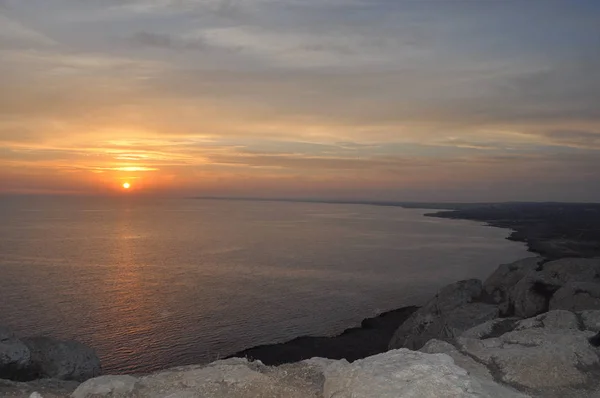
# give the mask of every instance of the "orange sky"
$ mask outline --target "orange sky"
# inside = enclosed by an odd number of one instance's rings
[[[600,57],[589,49],[599,48],[600,29],[592,16],[599,10],[560,1],[542,8],[532,3],[455,2],[452,8],[441,3],[346,0],[267,1],[149,0],[110,1],[105,4],[67,0],[0,0],[0,193],[46,193],[123,194],[122,183],[131,182],[130,194],[309,197],[416,200],[600,200],[600,113]]]

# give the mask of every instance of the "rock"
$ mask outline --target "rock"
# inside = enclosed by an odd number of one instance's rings
[[[11,331],[4,327],[0,326],[0,378],[9,379],[17,379],[22,372],[26,369],[30,362],[31,358],[31,354],[29,348],[20,340]]]
[[[498,303],[507,302],[510,290],[524,277],[531,272],[535,271],[543,259],[540,257],[530,257],[513,263],[500,265],[492,275],[484,282],[483,287],[486,293],[491,297],[494,302]]]
[[[528,318],[550,310],[550,302],[555,293],[568,283],[575,282],[597,283],[600,282],[600,259],[568,258],[545,263],[540,271],[530,272],[519,281],[509,293],[509,308],[514,309],[514,314],[519,317],[524,318]],[[563,297],[567,296],[568,292],[563,292]],[[587,304],[591,305],[588,299]]]
[[[455,346],[447,342],[433,339],[429,341],[420,351],[425,353],[434,354],[446,354],[452,358],[455,364],[464,369],[471,375],[484,379],[494,380],[489,370],[483,365],[477,362],[471,358],[459,352]]]
[[[101,370],[100,361],[95,352],[90,348],[80,343],[73,341],[62,341],[46,337],[25,338],[23,341],[28,347],[31,353],[31,360],[30,371],[32,378],[51,378],[65,380],[69,380],[84,381],[90,378],[100,375]]]
[[[513,330],[521,330],[538,328],[553,329],[568,329],[579,330],[579,321],[576,315],[570,311],[556,310],[531,318],[518,322],[515,326]]]
[[[581,331],[577,329],[578,320],[574,314],[567,311],[554,311],[517,323],[515,330],[494,338],[482,339],[463,337],[458,338],[458,348],[481,363],[494,370],[502,382],[543,392],[540,396],[559,396],[569,389],[587,387],[595,382],[594,372],[587,372],[586,369],[598,368],[600,362],[599,351],[589,343],[588,339],[595,333],[590,331]]]
[[[549,262],[545,264],[540,272],[552,278],[559,280],[562,286],[568,282],[593,282],[600,283],[600,258],[595,258],[591,259],[585,258],[567,258]]]
[[[452,340],[466,330],[476,325],[498,317],[500,313],[496,305],[472,302],[482,294],[482,284],[480,280],[473,279],[455,283],[444,288],[430,301],[404,322],[396,331],[389,345],[389,349],[402,348],[419,349],[431,339]]]
[[[528,275],[519,281],[511,291],[509,300],[515,315],[521,318],[527,318],[535,316],[548,310],[550,297],[562,286],[560,281],[551,278],[547,278],[542,274],[538,273],[534,273]]]
[[[483,380],[469,373],[455,364],[452,358],[444,354],[428,354],[401,349],[387,352],[382,354],[357,361],[351,364],[343,360],[337,361],[323,369],[325,380],[323,394],[324,398],[394,398],[398,397],[431,398],[443,397],[447,398],[490,397],[498,398],[507,397],[525,397],[525,395],[507,387],[498,384],[488,379]]]
[[[438,292],[433,300],[428,303],[425,307],[433,307],[437,308],[442,312],[453,309],[463,304],[472,302],[472,301],[480,296],[483,289],[481,280],[475,279],[470,279],[457,282],[444,287]]]
[[[78,382],[46,379],[28,382],[17,382],[6,380],[0,380],[0,397],[5,398],[30,398],[36,394],[45,398],[63,398],[67,397],[78,387]]]
[[[511,388],[496,383],[484,368],[468,358],[461,358],[453,347],[442,342],[432,342],[427,347],[432,350],[447,350],[473,368],[470,373],[455,364],[451,357],[444,354],[429,354],[401,349],[360,360],[351,364],[344,360],[337,361],[319,358],[277,367],[268,367],[259,362],[252,362],[237,358],[216,362],[206,366],[192,366],[175,368],[137,378],[129,376],[104,376],[86,381],[73,392],[70,398],[194,398],[198,397],[215,398],[368,398],[406,397],[423,398],[433,397],[462,398],[523,398],[527,396]]]
[[[436,353],[441,353],[446,354],[452,358],[455,364],[464,369],[471,375],[477,377],[482,386],[487,389],[493,391],[497,388],[497,384],[491,372],[487,367],[468,356],[462,353],[453,345],[449,343],[437,340],[430,340],[420,351],[433,354]]]
[[[235,358],[216,362],[206,366],[191,366],[175,368],[137,378],[129,376],[104,376],[84,382],[70,397],[75,398],[179,398],[194,397],[227,398],[244,398],[248,397],[265,398],[300,398],[319,397],[322,392],[323,376],[319,368],[314,365],[300,363],[272,368],[267,367],[259,362],[249,362],[244,359]]]
[[[589,338],[588,340],[591,345],[595,347],[600,347],[600,332],[597,333],[597,334]]]
[[[88,380],[81,384],[71,395],[72,398],[83,398],[96,396],[115,397],[126,397],[132,395],[139,379],[131,376],[125,375],[123,376],[103,376]]]
[[[581,320],[582,325],[584,329],[596,332],[600,332],[600,310],[588,310],[586,311],[582,311],[578,313]]]
[[[488,321],[469,329],[461,334],[461,337],[470,338],[481,339],[485,339],[493,337],[497,337],[509,331],[512,331],[518,322],[518,318],[500,318]]]
[[[553,295],[550,301],[549,306],[550,310],[560,309],[574,311],[600,309],[600,284],[585,282],[568,282]]]
[[[322,366],[318,366],[305,363],[294,363],[271,368],[268,368],[267,374],[268,374],[286,385],[291,386],[305,392],[307,397],[316,396],[321,397],[325,379],[322,370]],[[324,359],[325,364],[328,360]]]

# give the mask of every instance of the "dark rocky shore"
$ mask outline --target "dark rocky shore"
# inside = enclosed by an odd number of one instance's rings
[[[549,260],[571,257],[579,257],[588,258],[600,256],[600,204],[560,203],[499,203],[495,204],[428,204],[428,208],[452,209],[428,214],[426,216],[453,219],[463,219],[483,222],[494,227],[505,228],[515,230],[507,239],[526,243],[530,251],[540,255]],[[402,207],[410,207],[425,206],[424,204],[406,204]]]
[[[259,360],[266,365],[274,366],[288,363],[292,363],[316,357],[332,359],[344,359],[352,361],[385,352],[394,333],[402,323],[406,321],[419,307],[411,306],[383,313],[379,316],[363,320],[360,327],[352,328],[346,330],[338,336],[328,337],[300,337],[284,343],[259,346],[239,352],[230,357],[247,358],[253,360]]]

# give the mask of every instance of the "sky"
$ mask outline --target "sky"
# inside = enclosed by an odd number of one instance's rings
[[[311,198],[419,201],[600,201],[600,2],[593,0],[466,0],[0,0],[0,193],[118,195],[126,194]],[[132,185],[129,193],[122,189],[125,181]]]

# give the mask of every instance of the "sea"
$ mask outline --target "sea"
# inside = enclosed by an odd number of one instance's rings
[[[12,328],[19,336],[44,336],[78,340],[96,349],[106,374],[144,373],[175,366],[206,363],[254,346],[287,341],[302,335],[332,336],[359,324],[362,319],[404,306],[424,303],[442,286],[465,278],[487,278],[499,265],[530,256],[523,244],[506,240],[510,230],[489,227],[476,222],[425,217],[432,210],[370,205],[259,201],[119,197],[105,198],[81,197],[0,196],[0,324]]]

